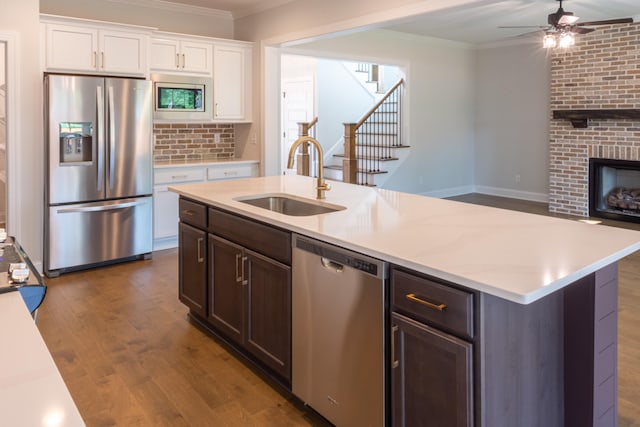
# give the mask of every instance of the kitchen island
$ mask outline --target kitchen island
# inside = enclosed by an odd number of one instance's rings
[[[467,377],[464,392],[457,392],[454,400],[465,407],[452,407],[451,413],[466,412],[466,417],[458,417],[455,425],[505,426],[510,425],[614,425],[617,417],[616,395],[617,319],[617,261],[640,248],[640,233],[621,229],[358,186],[334,183],[325,200],[314,202],[316,179],[296,176],[278,176],[172,187],[185,200],[265,225],[310,237],[386,261],[392,266],[389,308],[394,312],[388,332],[390,344],[400,343],[399,369],[393,368],[390,393],[394,425],[411,424],[409,411],[416,409],[409,401],[412,392],[429,394],[429,390],[396,389],[396,377],[411,379],[396,373],[403,367],[406,334],[403,321],[407,320],[412,328],[425,326],[426,330],[465,346],[467,358],[452,378]],[[446,318],[439,320],[405,307],[396,293],[406,286],[423,284],[461,291],[466,297],[465,326],[461,329],[452,326]],[[239,200],[260,195],[283,195],[343,209],[329,213],[307,216],[291,216],[247,204]],[[397,366],[395,354],[391,354],[391,363]]]

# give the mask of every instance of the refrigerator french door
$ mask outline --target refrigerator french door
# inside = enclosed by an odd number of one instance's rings
[[[45,271],[50,277],[66,270],[150,253],[152,249],[152,90],[151,82],[145,80],[47,74],[45,78],[46,164]]]

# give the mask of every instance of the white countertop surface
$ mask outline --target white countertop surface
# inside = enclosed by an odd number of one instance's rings
[[[56,427],[68,427],[85,425],[51,356],[19,292],[0,294],[0,367],[0,426]]]
[[[170,186],[170,189],[184,196],[311,237],[331,243],[474,289],[522,304],[528,304],[640,249],[640,232],[601,225],[592,225],[577,221],[524,213],[416,195],[334,182],[323,203],[343,206],[348,209],[327,214],[303,217],[288,216],[233,200],[245,196],[282,193],[315,200],[315,178],[288,175]]]

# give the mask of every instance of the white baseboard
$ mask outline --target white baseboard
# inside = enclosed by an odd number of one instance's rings
[[[178,237],[176,236],[174,237],[162,238],[158,239],[154,239],[153,244],[153,251],[175,248],[178,246]]]
[[[457,196],[471,193],[475,192],[474,186],[462,186],[460,187],[456,187],[425,192],[418,194],[425,196],[439,198],[444,198]]]
[[[475,192],[478,193],[496,196],[505,197],[524,200],[546,203],[548,202],[548,194],[531,192],[509,189],[492,187],[484,186],[475,186]]]
[[[453,197],[471,193],[478,193],[495,196],[546,203],[548,202],[548,195],[543,193],[538,193],[502,188],[483,186],[463,186],[437,190],[421,193],[418,194],[429,197],[442,198]]]

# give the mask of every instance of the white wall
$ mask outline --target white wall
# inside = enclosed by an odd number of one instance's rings
[[[479,192],[534,200],[545,201],[548,189],[549,98],[550,78],[550,60],[545,49],[541,48],[538,39],[529,44],[507,45],[477,50],[476,85],[477,92],[475,134],[475,184]]]
[[[441,196],[468,190],[473,185],[474,173],[473,147],[474,143],[475,51],[468,45],[430,38],[420,37],[384,30],[374,30],[366,32],[357,33],[329,40],[322,40],[297,46],[304,51],[339,57],[355,56],[359,59],[368,58],[372,61],[397,64],[405,69],[407,78],[406,99],[408,115],[405,115],[405,144],[411,145],[411,155],[397,172],[385,182],[385,188],[415,193],[435,194]],[[381,58],[385,61],[375,61]]]
[[[324,148],[325,152],[336,144],[344,134],[344,128],[343,123],[356,123],[374,104],[373,97],[354,78],[348,70],[344,67],[340,61],[321,58],[318,62],[317,83],[317,99],[318,111],[317,138]],[[336,165],[342,161],[336,161]]]
[[[164,31],[189,34],[225,38],[233,38],[233,21],[230,13],[217,12],[209,9],[189,7],[174,3],[158,2],[154,7],[152,2],[143,2],[139,4],[130,1],[108,0],[40,0],[40,13],[65,16],[153,27]]]
[[[14,90],[15,104],[9,106],[7,113],[8,127],[14,126],[15,131],[7,143],[9,162],[8,166],[10,199],[8,232],[16,237],[36,264],[41,264],[42,257],[43,201],[43,182],[42,101],[42,78],[39,67],[39,9],[38,0],[22,0],[18,1],[3,1],[0,16],[0,33],[11,34],[15,39],[15,64],[7,64],[15,69],[14,79],[11,83],[11,73],[7,77],[8,90]]]

